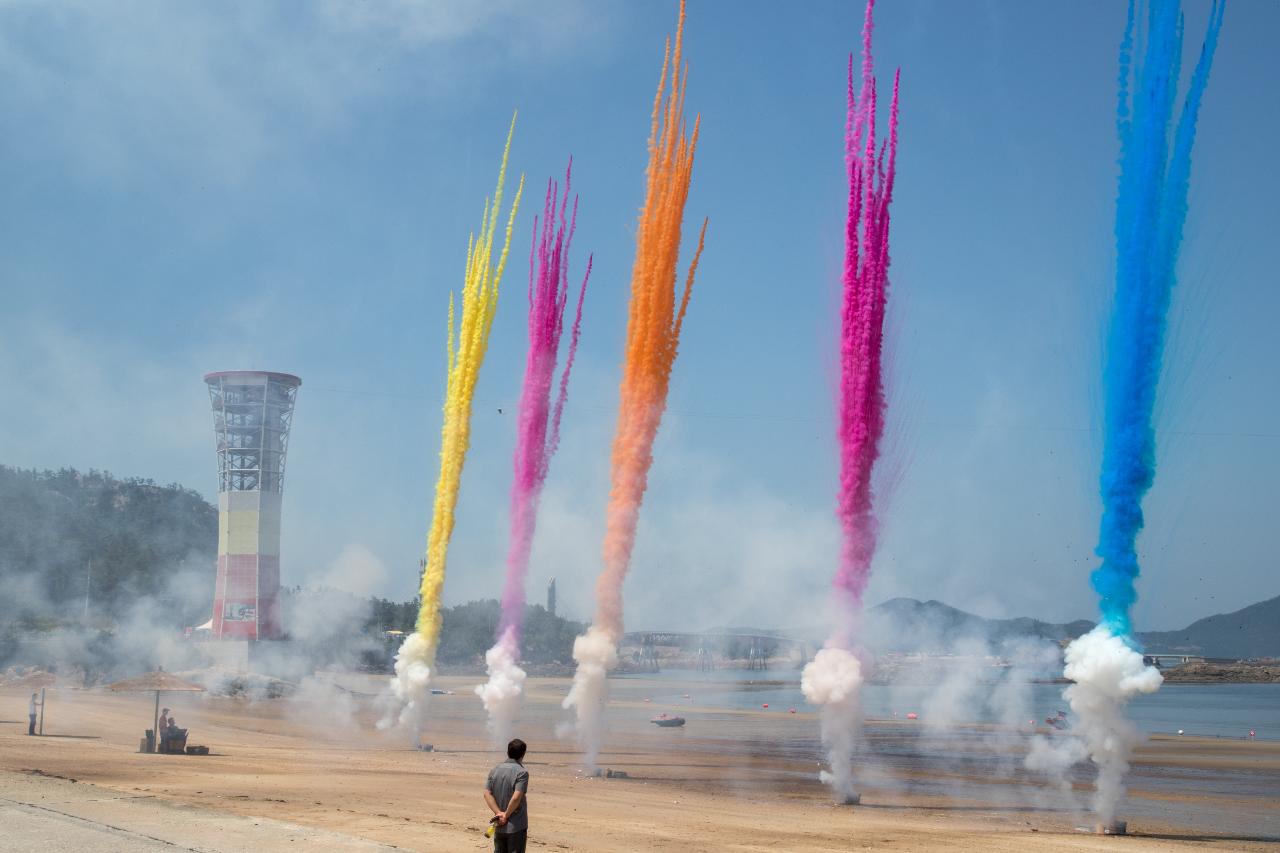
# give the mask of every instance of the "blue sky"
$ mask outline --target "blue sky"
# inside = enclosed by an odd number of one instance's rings
[[[196,4],[1,1],[0,49],[0,462],[24,466],[96,468],[214,491],[214,458],[204,371],[267,368],[302,376],[285,496],[283,579],[406,598],[413,591],[434,486],[448,293],[460,285],[467,234],[478,226],[512,109],[520,109],[511,165],[531,182],[478,397],[445,595],[451,602],[496,594],[502,570],[515,405],[523,357],[525,260],[537,189],[573,155],[581,207],[574,268],[596,253],[580,356],[534,553],[532,596],[555,574],[565,611],[587,617],[597,561],[649,107],[674,4],[602,2]],[[893,212],[891,425],[880,552],[869,597],[936,598],[983,613],[1065,619],[1094,615],[1087,578],[1096,531],[1101,339],[1111,275],[1116,51],[1125,13],[1121,2],[885,2],[877,10],[877,70],[903,69],[900,172]],[[819,624],[836,550],[831,378],[841,253],[843,72],[859,40],[860,3],[689,2],[689,107],[704,119],[687,221],[712,220],[627,589],[630,625]],[[1279,64],[1274,53],[1280,5],[1243,1],[1229,7],[1195,149],[1190,214],[1160,413],[1160,470],[1150,498],[1136,626],[1161,630],[1278,594],[1272,532],[1278,495],[1276,219]],[[1188,54],[1198,49],[1208,2],[1188,2]]]

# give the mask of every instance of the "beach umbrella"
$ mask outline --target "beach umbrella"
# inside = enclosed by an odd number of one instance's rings
[[[106,685],[108,689],[114,692],[155,692],[155,705],[152,721],[152,726],[159,741],[158,722],[160,703],[160,693],[165,692],[204,692],[206,688],[184,680],[161,669]]]

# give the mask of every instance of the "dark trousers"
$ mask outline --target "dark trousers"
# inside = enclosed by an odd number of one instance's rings
[[[29,714],[29,728],[28,735],[36,735],[37,715],[33,714]]]
[[[527,840],[527,829],[516,833],[504,834],[498,831],[494,836],[494,853],[525,853]]]

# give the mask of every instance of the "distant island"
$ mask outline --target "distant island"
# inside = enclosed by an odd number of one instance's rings
[[[1068,623],[1051,623],[1030,618],[990,619],[972,614],[933,600],[924,602],[907,598],[894,598],[870,609],[868,631],[870,635],[887,639],[879,647],[885,651],[923,651],[940,652],[953,649],[966,638],[984,638],[997,641],[1026,637],[1060,642],[1073,639],[1091,630],[1096,623],[1081,619]],[[1151,655],[1176,655],[1235,660],[1280,658],[1280,595],[1230,613],[1210,616],[1196,621],[1181,630],[1138,633],[1144,653]]]

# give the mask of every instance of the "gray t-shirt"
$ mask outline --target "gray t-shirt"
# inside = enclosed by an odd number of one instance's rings
[[[492,793],[500,809],[505,811],[515,791],[522,791],[526,795],[516,813],[509,816],[506,826],[497,827],[496,832],[500,834],[514,834],[528,829],[528,817],[527,798],[529,774],[521,764],[513,759],[509,759],[491,769],[486,786],[487,790]]]

